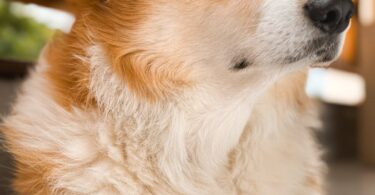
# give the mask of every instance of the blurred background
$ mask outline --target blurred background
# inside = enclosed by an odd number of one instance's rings
[[[347,35],[343,53],[339,60],[329,69],[311,69],[306,90],[309,95],[320,102],[322,112],[321,117],[324,123],[323,128],[317,135],[318,139],[326,150],[324,158],[331,168],[328,177],[328,195],[375,195],[375,0],[355,0],[357,11]],[[10,106],[14,100],[17,89],[27,75],[27,70],[32,67],[45,43],[51,38],[56,31],[69,32],[74,19],[75,8],[79,6],[72,0],[25,0],[17,1],[0,0],[0,119],[8,114]],[[12,194],[9,184],[12,177],[12,158],[0,147],[0,195]],[[0,146],[4,142],[0,137]]]

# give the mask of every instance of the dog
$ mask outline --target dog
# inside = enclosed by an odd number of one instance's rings
[[[324,195],[325,166],[321,159],[319,146],[314,139],[314,130],[319,124],[315,106],[304,93],[304,86],[308,68],[316,66],[326,67],[339,56],[354,7],[350,0],[190,0],[95,0],[85,6],[76,17],[76,21],[70,33],[57,35],[44,49],[36,67],[30,74],[20,91],[12,112],[5,120],[1,130],[6,140],[6,147],[16,160],[16,170],[13,189],[20,194],[106,194],[195,194],[304,195]]]

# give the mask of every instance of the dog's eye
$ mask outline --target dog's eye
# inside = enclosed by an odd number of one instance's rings
[[[246,59],[242,59],[236,63],[235,64],[232,68],[234,70],[241,70],[246,68],[250,66],[252,63],[250,62]]]

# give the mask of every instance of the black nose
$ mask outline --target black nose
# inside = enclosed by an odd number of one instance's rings
[[[305,7],[304,7],[306,15],[310,18],[314,25],[324,32],[332,34],[339,33],[343,32],[348,26],[351,18],[354,12],[354,6],[352,0],[309,0]]]

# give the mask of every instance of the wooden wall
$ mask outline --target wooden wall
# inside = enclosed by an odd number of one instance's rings
[[[364,163],[369,164],[375,165],[375,24],[366,27],[362,26],[360,29],[359,40],[359,62],[361,67],[361,71],[366,80],[367,89],[367,99],[365,103],[362,107],[362,112],[361,116],[362,120],[360,131],[360,152],[361,158]]]

